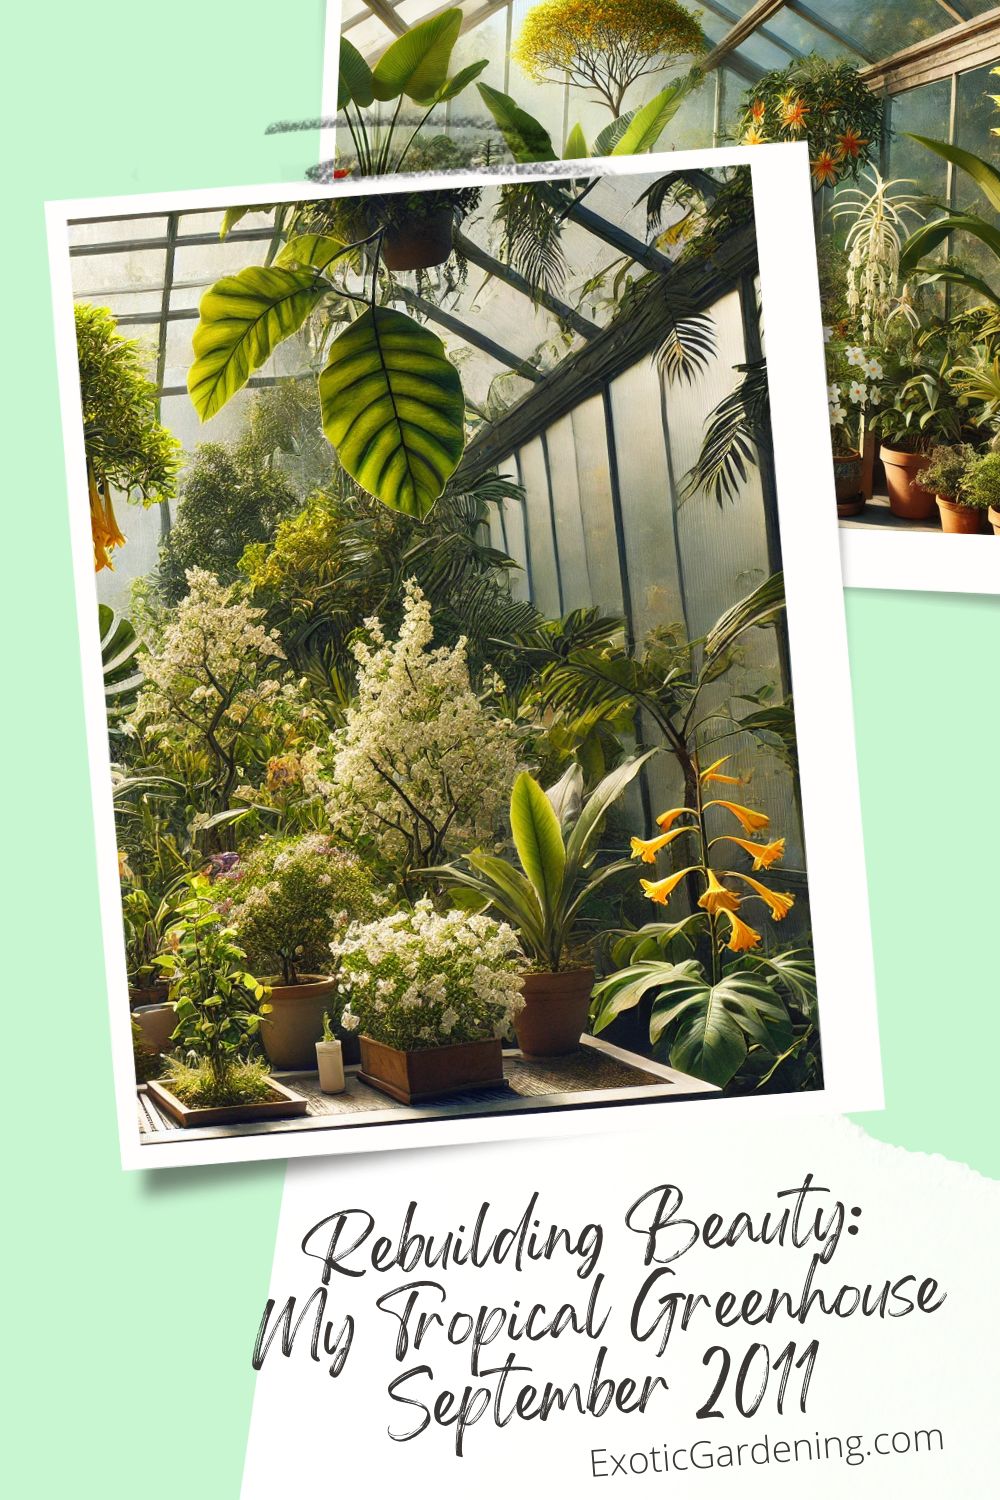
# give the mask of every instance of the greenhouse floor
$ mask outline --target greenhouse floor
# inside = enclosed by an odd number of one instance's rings
[[[721,1093],[714,1085],[624,1050],[597,1038],[583,1037],[578,1052],[550,1059],[527,1059],[516,1049],[504,1054],[505,1085],[470,1091],[417,1107],[400,1105],[359,1079],[357,1066],[347,1067],[347,1086],[343,1094],[329,1095],[320,1092],[316,1072],[277,1072],[274,1077],[308,1100],[307,1114],[295,1118],[184,1129],[158,1108],[143,1084],[137,1088],[138,1119],[142,1145],[177,1144],[181,1139],[198,1140],[321,1129],[339,1129],[437,1119],[583,1108],[612,1104],[640,1104]]]
[[[839,525],[849,529],[869,529],[873,527],[911,532],[920,532],[941,534],[941,525],[936,516],[922,522],[906,520],[896,516],[890,511],[888,495],[875,495],[868,502],[864,510],[857,516],[841,519]]]

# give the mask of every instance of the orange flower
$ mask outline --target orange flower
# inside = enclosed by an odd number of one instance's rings
[[[765,814],[737,803],[720,799],[705,803],[705,808],[719,806],[724,808],[735,816],[746,832],[751,833],[759,831],[767,827],[769,823],[769,817]]]
[[[750,114],[754,123],[758,125],[763,122],[766,114],[766,102],[762,99],[755,99],[751,105],[750,110]]]
[[[784,127],[793,131],[804,130],[806,118],[810,111],[801,97],[788,95],[781,101],[782,105],[781,122]]]
[[[767,143],[767,137],[755,123],[749,127],[744,133],[741,144],[754,146]]]
[[[647,898],[657,904],[666,905],[670,895],[683,878],[697,867],[692,866],[673,874],[658,881],[640,880],[640,884]]]
[[[679,807],[667,811],[657,817],[655,821],[661,830],[666,831],[670,829],[678,817],[684,813],[689,813],[693,816],[697,816],[693,809],[685,807]]]
[[[771,890],[750,876],[736,872],[725,872],[746,882],[768,906],[773,920],[777,922],[783,920],[794,904],[795,898],[793,894],[788,892],[777,892]]]
[[[824,150],[811,164],[812,175],[817,186],[832,185],[838,180],[839,170],[837,159],[829,150]]]
[[[727,945],[731,951],[738,953],[757,946],[761,941],[761,935],[731,911],[726,910],[724,914],[731,924],[729,940]]]
[[[868,138],[862,138],[853,128],[847,128],[837,139],[837,154],[843,159],[849,158],[856,159],[860,156],[861,148],[870,143]]]
[[[693,831],[689,825],[684,825],[671,831],[654,838],[646,840],[633,836],[630,841],[631,858],[640,858],[642,862],[650,864],[654,863],[658,852],[669,845],[675,839],[686,832]]]
[[[737,894],[721,884],[713,870],[706,871],[708,883],[707,888],[697,903],[713,917],[721,911],[735,912],[742,902]]]
[[[727,755],[717,760],[704,771],[700,773],[700,779],[703,784],[712,783],[718,783],[730,785],[740,785],[744,784],[743,778],[726,774],[719,774],[718,769],[733,757]]]
[[[742,839],[734,836],[724,835],[719,838],[735,843],[753,858],[753,870],[767,869],[783,857],[786,842],[784,837],[762,844],[755,841]],[[712,840],[713,844],[719,840]]]

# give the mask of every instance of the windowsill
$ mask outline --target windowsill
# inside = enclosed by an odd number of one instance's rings
[[[850,529],[894,529],[903,531],[941,534],[941,527],[937,513],[926,521],[910,521],[895,516],[890,510],[888,497],[884,495],[875,495],[868,502],[864,510],[858,515],[840,520],[839,526]]]

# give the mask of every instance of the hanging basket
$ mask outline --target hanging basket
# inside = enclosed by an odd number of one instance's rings
[[[444,263],[452,252],[454,213],[449,206],[426,217],[416,218],[385,228],[382,243],[382,260],[389,269],[400,272],[427,269]]]

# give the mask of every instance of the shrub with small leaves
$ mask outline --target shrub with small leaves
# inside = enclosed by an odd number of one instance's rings
[[[954,501],[961,499],[965,504],[964,489],[965,480],[977,457],[974,449],[969,443],[950,446],[939,446],[932,450],[929,462],[920,475],[920,484],[944,498]]]
[[[1000,513],[1000,453],[989,453],[978,459],[971,467],[967,474],[962,493],[962,503],[976,508],[985,509],[991,508]]]

